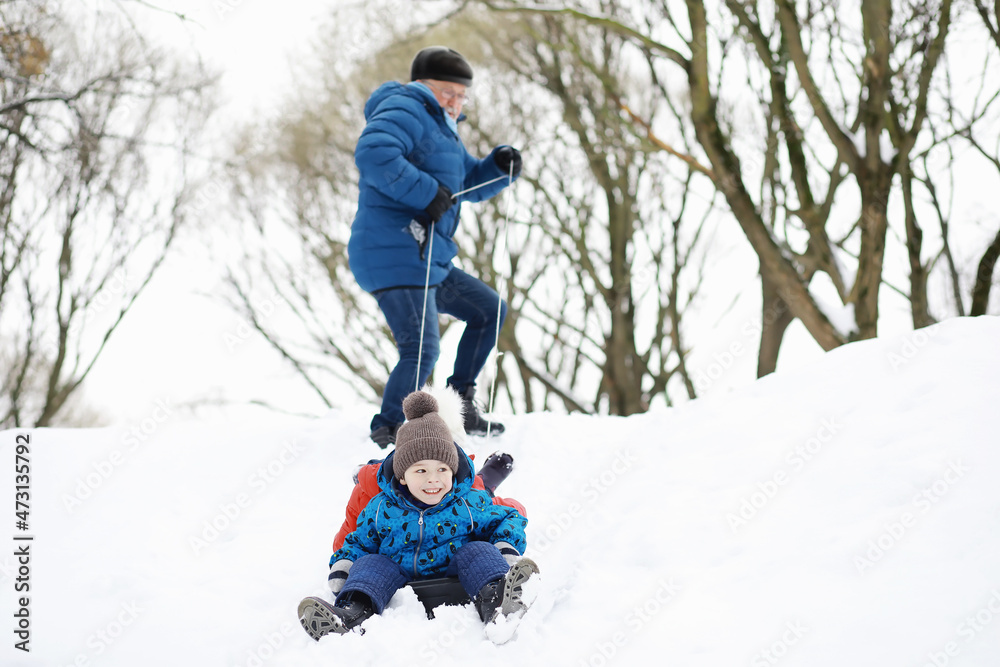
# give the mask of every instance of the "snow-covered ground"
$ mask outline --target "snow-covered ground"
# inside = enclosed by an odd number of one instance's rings
[[[53,667],[186,665],[240,667],[331,665],[615,665],[873,667],[994,667],[1000,663],[1000,451],[996,420],[1000,382],[1000,318],[954,319],[906,336],[856,343],[834,351],[809,368],[775,374],[741,391],[624,419],[542,414],[504,416],[508,432],[493,442],[474,440],[470,449],[481,458],[500,447],[516,457],[517,469],[499,490],[522,501],[529,510],[529,553],[541,566],[540,597],[508,645],[490,644],[472,608],[446,608],[429,622],[412,592],[400,592],[384,615],[366,622],[366,633],[312,640],[298,626],[294,611],[300,598],[325,591],[326,564],[356,465],[380,453],[367,439],[368,408],[307,420],[236,424],[182,420],[168,404],[151,406],[147,420],[100,430],[7,431],[0,434],[0,498],[7,510],[0,554],[0,616],[6,618],[0,664]],[[17,529],[15,477],[17,439],[30,439],[30,511],[27,531]],[[30,654],[15,649],[23,596],[28,597]]]

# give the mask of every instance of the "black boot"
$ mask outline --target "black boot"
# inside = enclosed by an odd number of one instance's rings
[[[480,616],[484,623],[490,623],[496,620],[499,616],[510,617],[520,617],[528,607],[528,603],[523,599],[523,586],[528,579],[539,572],[538,566],[529,558],[520,558],[510,569],[504,577],[487,584],[481,589],[475,599],[475,604]]]
[[[345,627],[349,629],[356,627],[375,613],[374,605],[366,595],[358,593],[351,593],[334,604],[334,611],[341,619]]]
[[[391,424],[389,425],[384,425],[375,429],[371,432],[370,437],[381,449],[385,449],[390,445],[395,443],[396,433],[401,424]]]
[[[482,477],[484,485],[491,494],[495,493],[496,489],[509,475],[512,471],[513,467],[513,457],[509,454],[501,452],[495,452],[488,457],[481,468],[478,474]]]
[[[474,385],[471,385],[462,392],[458,392],[462,401],[464,416],[464,427],[467,434],[472,435],[480,435],[484,436],[488,433],[496,435],[503,433],[505,429],[502,424],[495,422],[490,422],[483,418],[474,400],[475,390]]]
[[[374,614],[374,606],[366,596],[354,593],[334,604],[317,597],[306,597],[300,604],[298,608],[298,615],[302,626],[309,635],[317,641],[322,637],[330,633],[345,634],[359,625]]]
[[[504,578],[488,583],[482,587],[473,601],[482,621],[485,623],[491,622],[497,614],[503,598],[504,583]]]

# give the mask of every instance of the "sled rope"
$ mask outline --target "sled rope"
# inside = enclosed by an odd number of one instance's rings
[[[425,333],[426,317],[429,289],[429,284],[432,258],[434,231],[435,222],[432,221],[427,230],[429,236],[427,252],[427,268],[424,289],[417,365],[414,391],[420,391],[420,372],[422,361],[423,344]],[[455,199],[461,195],[472,191],[506,178],[512,179],[512,175],[504,175],[452,194],[452,199]],[[497,339],[499,335],[499,328],[498,326]]]
[[[501,287],[503,272],[497,272],[497,289],[498,295],[493,367],[488,406],[488,412],[492,414],[494,406],[496,386],[499,369],[499,361],[500,353],[498,348],[500,335],[503,294]],[[502,235],[504,256],[509,252],[508,237],[509,224],[511,209],[511,201],[513,178],[513,160],[509,167],[507,191],[505,197],[505,215]],[[492,426],[492,421],[487,420],[487,429],[486,438],[488,443],[491,436]]]
[[[424,290],[419,342],[418,355],[414,391],[420,391],[420,373],[422,358],[423,346],[425,331],[430,276],[434,233],[434,221],[432,221],[427,230],[429,236],[427,252],[427,267]]]
[[[452,199],[456,198],[461,195],[475,190],[491,184],[508,177],[507,174],[490,180],[452,194]]]
[[[425,334],[426,319],[435,222],[432,221],[428,229],[427,268],[424,289],[416,375],[414,391],[420,391],[420,370],[422,362],[423,343]],[[505,216],[502,235],[504,252],[508,250],[508,235],[511,204],[511,195],[513,179],[513,161],[509,168],[509,173],[453,194],[451,198],[456,198],[461,195],[501,180],[507,177],[508,185],[505,200]],[[496,325],[494,348],[493,376],[491,382],[488,411],[492,412],[494,407],[496,384],[499,365],[499,352],[498,348],[500,331],[502,308],[502,292],[501,285],[502,273],[498,273],[498,295]],[[487,420],[487,440],[491,437],[492,423]]]

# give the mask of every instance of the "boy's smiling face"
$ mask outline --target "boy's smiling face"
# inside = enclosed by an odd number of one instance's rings
[[[453,471],[446,463],[434,460],[421,460],[408,467],[400,483],[406,486],[414,498],[429,505],[436,505],[453,487]]]

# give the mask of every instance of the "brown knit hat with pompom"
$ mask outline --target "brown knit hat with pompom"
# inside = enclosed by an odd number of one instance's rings
[[[458,454],[451,431],[439,414],[437,400],[431,395],[422,391],[417,391],[410,394],[404,399],[402,407],[407,421],[399,427],[397,432],[393,465],[393,473],[397,479],[402,479],[406,470],[415,463],[422,460],[434,460],[446,463],[454,474],[458,467]]]

